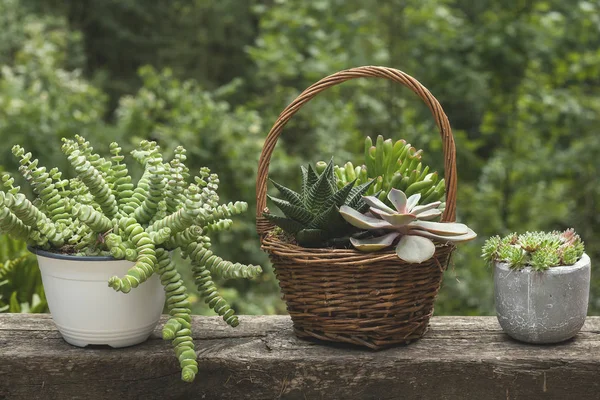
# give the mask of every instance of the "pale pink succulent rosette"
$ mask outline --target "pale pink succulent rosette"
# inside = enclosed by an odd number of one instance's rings
[[[409,263],[421,263],[431,258],[435,252],[435,245],[431,239],[435,239],[441,242],[448,242],[457,243],[471,240],[476,237],[476,233],[464,224],[453,222],[434,222],[429,220],[439,217],[442,212],[439,208],[443,204],[439,201],[423,205],[418,205],[421,195],[415,194],[407,198],[403,191],[392,188],[387,197],[396,210],[391,208],[374,196],[367,196],[363,198],[370,207],[369,213],[363,214],[347,206],[341,206],[340,213],[344,219],[357,228],[370,231],[380,231],[381,235],[365,239],[353,238],[349,240],[357,250],[369,252],[381,250],[390,246],[398,239],[395,250],[399,258]]]

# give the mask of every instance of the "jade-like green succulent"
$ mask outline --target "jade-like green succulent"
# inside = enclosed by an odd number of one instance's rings
[[[421,197],[421,203],[425,204],[437,201],[443,201],[445,193],[445,182],[443,178],[438,180],[438,172],[430,172],[430,167],[423,164],[422,159],[423,150],[417,150],[404,140],[393,142],[391,138],[384,140],[383,136],[379,135],[374,146],[370,137],[366,137],[364,151],[364,165],[355,167],[351,162],[347,162],[343,167],[335,166],[334,171],[338,179],[338,188],[356,179],[356,184],[360,185],[371,180],[375,182],[365,194],[372,195],[378,194],[380,200],[386,202],[389,191],[393,188],[404,191],[409,196],[419,193]]]
[[[407,198],[404,192],[392,188],[388,195],[388,199],[395,209],[390,208],[375,196],[368,196],[363,199],[370,207],[369,214],[362,214],[348,207],[341,207],[340,212],[344,219],[358,228],[372,232],[371,238],[350,238],[351,243],[359,251],[376,251],[384,249],[395,244],[395,249],[399,258],[409,263],[421,263],[431,258],[435,252],[435,245],[431,238],[443,243],[451,242],[456,243],[475,239],[476,234],[464,224],[435,222],[429,221],[439,216],[441,212],[438,208],[441,202],[418,205],[421,194],[415,194]]]
[[[362,199],[362,195],[368,190],[373,182],[368,182],[356,187],[354,181],[349,182],[339,190],[333,170],[333,159],[320,170],[322,171],[319,175],[309,164],[307,168],[302,167],[302,189],[300,194],[275,182],[272,183],[279,191],[282,198],[268,197],[285,215],[284,217],[268,213],[262,214],[270,221],[286,232],[293,235],[300,246],[307,247],[322,247],[343,245],[348,242],[348,236],[356,230],[340,216],[339,207],[344,206],[363,212],[368,207]]]
[[[536,271],[542,271],[552,267],[573,265],[580,259],[584,252],[584,244],[572,228],[562,232],[529,232],[519,235],[512,233],[502,238],[495,236],[488,239],[482,249],[482,257],[490,264],[497,261],[507,263],[511,269],[519,269],[529,266]]]
[[[0,231],[31,246],[55,252],[79,255],[110,255],[117,259],[125,259],[136,262],[124,277],[111,277],[107,284],[115,290],[126,293],[142,284],[154,273],[158,273],[165,290],[170,318],[163,328],[163,338],[172,340],[182,371],[183,381],[193,381],[198,369],[190,328],[191,313],[187,290],[171,258],[172,250],[180,249],[183,257],[191,261],[193,275],[199,292],[208,304],[231,326],[238,326],[238,320],[228,303],[218,292],[213,281],[214,276],[226,278],[251,278],[262,272],[259,266],[239,264],[224,260],[211,252],[209,233],[230,228],[232,222],[229,217],[247,211],[247,204],[243,202],[220,204],[217,192],[219,181],[217,176],[204,167],[189,183],[190,173],[185,164],[185,149],[177,147],[173,161],[165,162],[156,143],[144,141],[132,152],[133,158],[145,168],[138,182],[134,184],[117,143],[110,144],[111,157],[104,158],[94,152],[92,146],[84,138],[76,136],[75,140],[64,139],[62,149],[78,177],[64,180],[56,167],[48,171],[20,146],[14,146],[13,153],[20,161],[20,171],[30,184],[37,198],[31,202],[14,184],[14,179],[5,174],[2,179],[6,191],[0,191]]]

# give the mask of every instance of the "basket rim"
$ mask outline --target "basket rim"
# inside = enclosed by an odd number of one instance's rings
[[[393,261],[400,265],[410,266],[427,264],[433,262],[441,263],[436,256],[447,251],[451,254],[457,246],[451,242],[443,243],[433,239],[436,249],[433,257],[421,263],[410,263],[399,259],[396,253],[393,249],[389,250],[382,250],[374,252],[362,252],[353,248],[342,249],[336,248],[308,248],[284,241],[277,235],[270,230],[262,239],[261,248],[271,255],[282,258],[303,258],[302,264],[322,264],[328,257],[333,262],[337,263],[344,262],[344,265],[351,266],[374,264],[387,261]]]

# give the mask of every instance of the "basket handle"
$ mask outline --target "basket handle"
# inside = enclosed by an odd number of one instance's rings
[[[446,207],[441,220],[445,222],[455,221],[457,180],[455,146],[453,137],[448,119],[437,99],[420,83],[416,79],[401,71],[392,68],[376,66],[364,66],[341,71],[324,78],[307,88],[291,103],[280,114],[265,140],[259,161],[256,184],[256,198],[257,202],[256,217],[256,228],[260,236],[266,233],[274,226],[261,215],[266,210],[268,172],[271,156],[278,139],[285,125],[300,108],[318,94],[328,88],[352,79],[363,77],[375,77],[389,79],[407,87],[415,93],[424,101],[431,111],[438,127],[443,142],[444,170],[446,193]]]

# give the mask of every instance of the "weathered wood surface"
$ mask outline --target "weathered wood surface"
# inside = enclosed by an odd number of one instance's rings
[[[294,338],[289,317],[273,316],[240,317],[241,323],[237,329],[228,328],[219,318],[194,317],[193,326],[201,371],[192,385],[181,382],[179,368],[170,345],[160,339],[159,330],[144,344],[125,349],[93,348],[80,349],[64,343],[48,315],[0,315],[0,399],[279,399],[596,399],[600,399],[600,317],[589,317],[584,328],[574,340],[558,345],[537,346],[518,343],[503,335],[494,317],[434,317],[430,330],[423,339],[410,345],[377,352],[344,346],[325,346]]]

